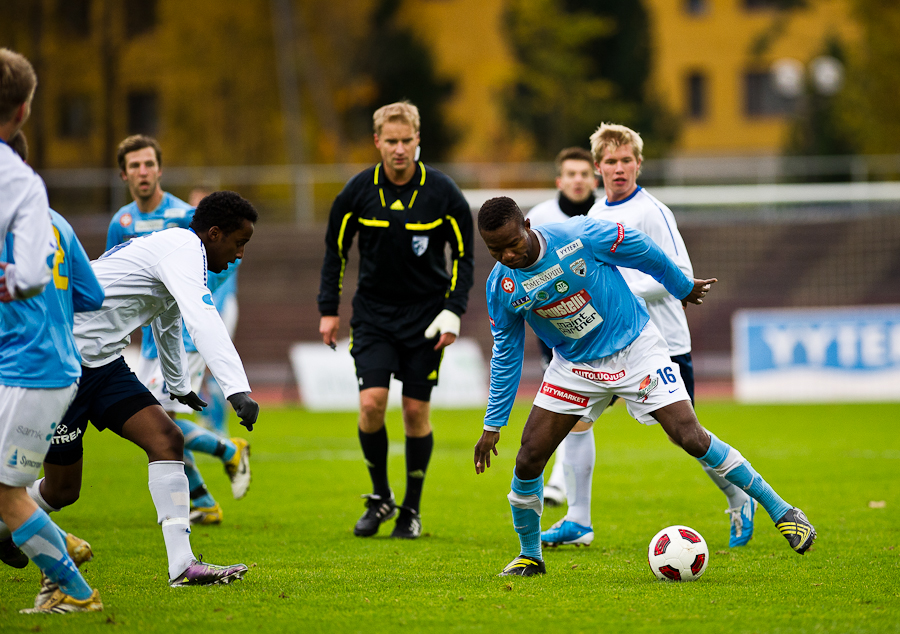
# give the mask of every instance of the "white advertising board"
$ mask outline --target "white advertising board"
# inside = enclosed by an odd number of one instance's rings
[[[348,349],[348,339],[339,342],[334,351],[320,342],[314,343],[297,343],[292,345],[289,352],[291,362],[303,405],[311,411],[357,411],[359,407],[358,389],[354,363]],[[487,404],[488,378],[486,365],[476,340],[462,337],[445,349],[439,375],[439,385],[432,391],[431,402],[433,408],[444,409],[482,408]],[[400,408],[402,385],[395,379],[391,379],[389,408]]]
[[[733,315],[733,365],[736,399],[748,403],[796,403],[886,401],[900,401],[900,306],[860,306],[843,308],[740,310]]]

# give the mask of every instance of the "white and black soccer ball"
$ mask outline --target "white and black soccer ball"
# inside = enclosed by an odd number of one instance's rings
[[[648,556],[649,565],[654,574],[661,580],[674,581],[690,581],[698,579],[706,570],[709,558],[708,546],[702,536],[695,530],[686,526],[676,525],[665,528],[657,533],[652,539],[649,545]]]

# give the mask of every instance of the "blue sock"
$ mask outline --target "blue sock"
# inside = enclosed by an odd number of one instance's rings
[[[31,559],[50,580],[58,584],[62,591],[78,600],[85,600],[91,596],[92,590],[81,575],[68,553],[65,540],[65,533],[54,524],[45,511],[37,509],[25,523],[12,533],[13,542]]]
[[[755,471],[750,463],[737,451],[710,433],[710,446],[706,454],[699,460],[716,470],[722,477],[744,490],[760,504],[766,510],[773,522],[777,522],[792,507],[782,499],[766,481]]]
[[[179,418],[175,420],[176,425],[180,428],[184,436],[186,449],[215,456],[226,462],[232,458],[236,451],[236,447],[230,439],[222,438],[191,421]]]
[[[196,507],[210,508],[215,506],[216,502],[206,488],[204,479],[196,466],[192,452],[186,449],[184,451],[184,471],[188,479],[191,504]]]
[[[514,527],[519,537],[521,548],[521,554],[542,561],[540,534],[540,519],[543,508],[543,474],[532,480],[521,480],[514,474],[511,485],[511,491],[508,497],[511,507]]]

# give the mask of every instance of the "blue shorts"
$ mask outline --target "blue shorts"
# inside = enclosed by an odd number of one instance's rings
[[[109,364],[96,368],[82,367],[82,375],[75,398],[63,417],[54,434],[45,461],[50,464],[66,466],[77,463],[83,456],[82,441],[89,421],[100,431],[108,428],[120,435],[124,423],[134,415],[149,406],[159,406],[159,402],[137,378],[120,356]]]

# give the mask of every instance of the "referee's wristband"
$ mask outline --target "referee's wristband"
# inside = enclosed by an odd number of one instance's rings
[[[496,426],[486,425],[486,423],[483,427],[484,431],[492,432],[496,433],[500,433],[502,427]]]

